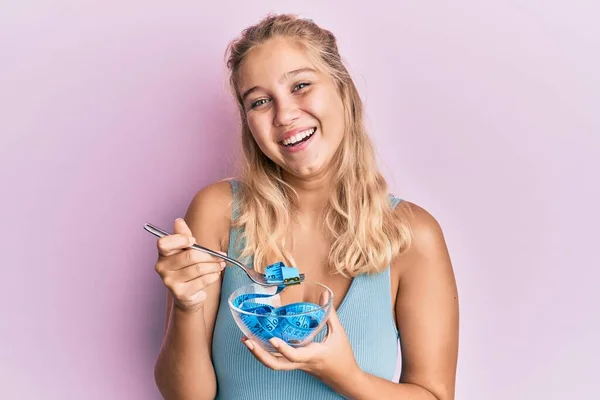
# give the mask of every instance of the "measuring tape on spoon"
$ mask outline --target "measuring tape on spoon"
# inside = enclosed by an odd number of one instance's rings
[[[266,268],[265,275],[268,282],[284,282],[278,286],[276,292],[272,294],[258,293],[248,293],[237,296],[232,301],[233,305],[240,310],[259,315],[252,315],[239,313],[241,320],[254,335],[266,343],[273,337],[277,337],[292,345],[299,343],[315,331],[325,316],[325,312],[320,305],[308,302],[293,303],[279,307],[275,307],[269,304],[262,303],[261,299],[265,300],[278,295],[288,286],[300,283],[299,272],[297,268],[286,266],[281,262],[270,265]],[[295,315],[305,313],[315,311],[307,315]]]

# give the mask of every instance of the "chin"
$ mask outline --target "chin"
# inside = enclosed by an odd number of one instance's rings
[[[317,178],[323,176],[328,170],[326,163],[319,162],[308,165],[304,165],[285,169],[287,173],[301,179]]]

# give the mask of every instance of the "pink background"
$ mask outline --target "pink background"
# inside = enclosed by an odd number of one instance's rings
[[[461,340],[456,399],[587,399],[599,393],[600,284],[598,245],[600,146],[600,4],[595,0],[547,1],[363,2],[350,6],[348,2],[292,1],[214,2],[190,1],[44,1],[20,0],[0,5],[0,180],[3,194],[0,209],[1,285],[0,346],[0,399],[159,399],[151,372],[163,330],[164,290],[154,270],[155,239],[141,229],[146,220],[171,228],[172,219],[183,214],[192,195],[205,184],[231,174],[237,140],[237,116],[226,88],[222,54],[229,39],[269,11],[299,12],[334,31],[367,105],[368,121],[385,172],[395,193],[424,206],[438,218],[445,230],[455,266],[461,298]]]

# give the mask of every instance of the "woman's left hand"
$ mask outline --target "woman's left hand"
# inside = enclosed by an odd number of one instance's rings
[[[270,353],[252,341],[244,337],[242,340],[257,359],[266,366],[274,370],[302,370],[332,386],[336,386],[362,372],[356,361],[349,341],[336,313],[333,308],[327,322],[328,334],[322,342],[313,342],[304,347],[298,348],[293,348],[280,339],[272,338],[270,342],[282,356],[276,356]]]

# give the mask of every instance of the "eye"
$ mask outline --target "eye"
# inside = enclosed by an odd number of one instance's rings
[[[250,104],[250,108],[253,109],[267,103],[269,100],[264,98],[253,102]]]
[[[294,87],[294,91],[298,91],[307,87],[311,84],[310,83],[304,82],[298,84]]]

